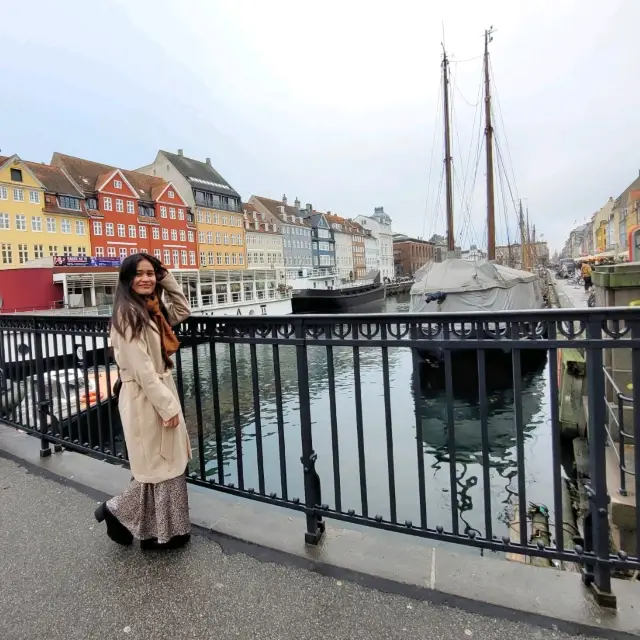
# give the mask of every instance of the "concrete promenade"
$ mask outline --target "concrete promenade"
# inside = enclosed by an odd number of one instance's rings
[[[450,639],[475,638],[493,640],[568,638],[565,634],[524,624],[487,617],[362,587],[354,583],[327,578],[303,569],[267,563],[240,553],[225,554],[218,543],[197,535],[187,549],[163,553],[144,553],[136,548],[122,548],[112,543],[91,515],[97,502],[71,488],[35,474],[9,460],[0,458],[0,624],[0,636],[5,640],[105,640],[127,638],[139,640],[226,639],[230,638],[299,640],[336,639]]]

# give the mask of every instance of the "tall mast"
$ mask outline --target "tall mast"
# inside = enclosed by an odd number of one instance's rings
[[[527,270],[527,256],[526,237],[524,216],[523,211],[522,204],[522,200],[520,200],[519,205],[519,227],[520,231],[521,253],[521,269]]]
[[[494,185],[493,138],[493,130],[491,118],[491,102],[489,68],[489,55],[488,46],[492,39],[493,28],[491,26],[490,29],[485,31],[484,74],[485,81],[484,85],[485,111],[485,128],[486,166],[487,210],[488,260],[495,260],[495,218]]]
[[[452,252],[455,251],[454,221],[453,214],[453,193],[452,170],[451,141],[449,101],[449,63],[446,52],[443,44],[443,60],[442,64],[443,72],[443,89],[444,111],[445,154],[446,195],[447,221],[447,231],[448,251]]]

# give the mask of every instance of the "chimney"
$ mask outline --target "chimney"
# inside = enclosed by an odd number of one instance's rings
[[[282,202],[285,207],[287,205],[287,201],[286,194],[283,194],[282,198]]]
[[[178,156],[183,157],[184,153],[183,155],[183,149],[178,149]]]
[[[205,161],[208,166],[211,166],[211,160],[208,156]]]
[[[300,204],[301,204],[297,196],[294,202],[294,203],[296,210],[300,210]]]

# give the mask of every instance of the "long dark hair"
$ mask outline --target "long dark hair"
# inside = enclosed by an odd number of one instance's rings
[[[167,274],[167,270],[157,258],[146,253],[137,253],[125,258],[120,267],[118,286],[115,294],[112,321],[113,328],[124,337],[127,330],[131,331],[133,340],[139,338],[146,325],[151,321],[144,298],[133,291],[132,286],[140,262],[145,259],[153,266],[156,276],[156,286],[155,293],[159,298],[161,311],[166,317],[166,310],[162,302],[162,290],[159,283]]]

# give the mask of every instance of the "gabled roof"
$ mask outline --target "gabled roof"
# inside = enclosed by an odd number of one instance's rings
[[[167,188],[168,184],[163,178],[150,176],[134,171],[120,169],[116,167],[79,158],[57,153],[53,155],[52,163],[64,168],[76,184],[88,195],[94,192],[117,170],[125,177],[140,199],[151,202]]]
[[[211,191],[222,194],[227,194],[240,198],[240,196],[231,186],[210,164],[186,157],[183,155],[175,154],[162,150],[160,151],[174,166],[194,187],[207,191]]]
[[[640,176],[638,176],[622,193],[615,201],[614,208],[627,206],[630,193],[635,190],[640,189]]]
[[[0,156],[0,167],[1,167],[10,161],[17,161],[27,168],[27,169],[31,174],[34,180],[41,183],[40,179],[35,175],[30,167],[28,162],[26,162],[16,154],[9,156]],[[41,184],[41,187],[44,188],[44,185]]]
[[[82,198],[83,195],[59,168],[43,163],[38,163],[21,160],[24,165],[27,166],[37,179],[48,192]],[[10,157],[0,156],[0,166],[4,164]]]
[[[305,210],[301,211],[289,205],[284,205],[282,201],[275,200],[259,196],[253,196],[252,194],[251,198],[258,202],[279,220],[285,224],[294,225],[308,228],[309,224],[305,219]],[[283,219],[283,215],[281,209],[284,206],[284,213],[287,217],[286,221]],[[295,221],[291,221],[291,216],[295,216]],[[302,218],[302,222],[298,221]]]

